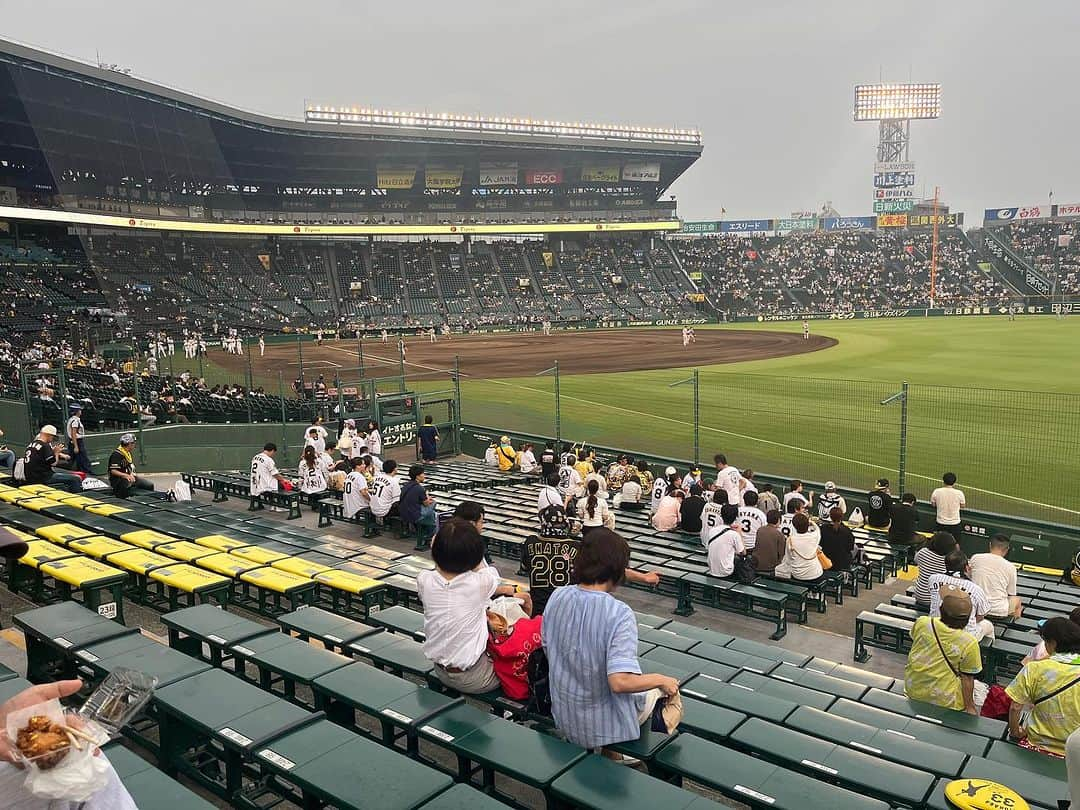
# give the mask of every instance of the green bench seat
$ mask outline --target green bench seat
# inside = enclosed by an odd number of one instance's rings
[[[215,667],[221,667],[230,655],[230,646],[261,636],[277,632],[272,628],[227,612],[210,605],[198,605],[162,615],[162,622],[168,630],[169,646],[191,656],[203,659]]]
[[[699,675],[690,679],[682,685],[681,691],[684,696],[689,697],[751,716],[755,716],[781,723],[799,707],[797,703],[768,694],[756,691],[748,687],[719,680],[707,675]]]
[[[666,810],[718,810],[722,806],[700,795],[613,762],[598,755],[590,755],[581,760],[552,783],[550,793],[560,804],[584,810],[643,810],[647,808],[662,808]]]
[[[976,756],[983,756],[989,748],[990,739],[984,736],[956,730],[945,726],[927,722],[874,707],[867,704],[840,698],[829,709],[830,714],[901,734],[907,734],[911,738],[959,751]]]
[[[797,667],[786,663],[782,663],[769,674],[772,678],[785,681],[839,697],[843,697],[853,700],[860,700],[871,687],[832,675],[824,674],[810,669]]]
[[[23,631],[26,643],[28,678],[36,684],[75,676],[74,660],[70,651],[79,647],[120,636],[138,635],[138,631],[106,618],[74,602],[66,602],[21,612],[14,616],[13,625]]]
[[[343,617],[317,607],[308,607],[303,609],[279,616],[277,620],[284,631],[294,634],[303,641],[311,639],[317,640],[326,648],[333,651],[343,651],[346,645],[359,639],[381,632],[381,628]]]
[[[424,617],[422,612],[410,609],[399,605],[395,605],[370,613],[368,619],[369,623],[383,627],[390,631],[408,636],[418,641],[422,641],[426,638],[423,631]]]
[[[727,644],[727,648],[762,658],[785,662],[801,667],[810,660],[812,656],[789,649],[737,637]]]
[[[137,807],[149,810],[214,810],[214,806],[183,785],[177,782],[119,743],[112,743],[101,748]]]
[[[700,673],[708,674],[714,677],[726,680],[732,676],[739,670],[735,667],[697,657],[692,654],[661,646],[658,646],[641,656],[643,662],[660,664],[684,671],[692,675]]]
[[[1008,726],[1004,721],[981,717],[910,699],[903,695],[876,689],[870,689],[860,702],[888,711],[957,730],[980,735],[993,739],[1002,739]]]
[[[1006,785],[1014,790],[1031,804],[1049,810],[1057,810],[1059,801],[1069,795],[1067,782],[1047,777],[1041,773],[990,759],[972,756],[961,770],[960,778],[965,779],[994,781]],[[944,797],[944,785],[950,780],[939,780],[927,802],[927,807],[933,810],[955,810]]]
[[[800,705],[809,705],[826,711],[837,698],[833,695],[810,688],[802,686],[771,676],[764,676],[742,670],[728,680],[731,684],[750,688],[757,692],[767,694]]]
[[[351,664],[350,658],[323,648],[319,648],[297,638],[286,636],[286,643],[276,645],[269,649],[258,651],[247,659],[249,663],[257,668],[260,687],[287,700],[310,709],[315,708],[297,693],[297,686],[310,687],[314,679]]]

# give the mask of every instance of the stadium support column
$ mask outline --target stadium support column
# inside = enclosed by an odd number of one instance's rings
[[[878,162],[907,162],[910,130],[910,121],[906,119],[884,119],[879,121],[879,142],[877,156]]]

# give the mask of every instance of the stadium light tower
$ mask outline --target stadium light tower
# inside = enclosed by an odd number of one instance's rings
[[[879,140],[877,158],[878,163],[906,162],[909,158],[908,151],[911,119],[939,119],[941,111],[941,87],[940,83],[916,84],[893,84],[856,85],[854,99],[854,121],[879,121]]]

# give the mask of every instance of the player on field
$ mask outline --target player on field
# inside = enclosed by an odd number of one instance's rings
[[[689,330],[685,326],[682,330],[682,344],[684,348],[688,347],[690,342]]]
[[[387,329],[383,328],[380,333],[381,342],[385,344],[389,342],[388,341],[389,335]]]
[[[264,335],[260,334],[258,342],[259,348],[260,357],[264,356],[265,352],[265,347],[266,347]]]
[[[434,326],[431,326],[427,331],[430,343],[436,343],[437,341],[436,331]]]
[[[808,320],[803,320],[802,324],[803,332],[803,336],[804,340],[809,340],[809,335],[810,329]]]

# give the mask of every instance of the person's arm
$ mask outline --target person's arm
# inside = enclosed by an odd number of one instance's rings
[[[1009,736],[1015,739],[1022,739],[1026,736],[1026,732],[1021,723],[1021,714],[1024,706],[1021,703],[1014,701],[1010,706],[1008,722]]]
[[[658,674],[615,673],[608,676],[608,682],[612,692],[619,694],[645,692],[654,688],[660,689],[665,696],[675,695],[679,688],[679,681],[672,677]]]
[[[625,571],[625,577],[627,581],[642,584],[653,586],[658,584],[660,579],[659,574],[655,572],[644,573],[628,568]]]
[[[975,705],[974,700],[974,677],[963,673],[960,675],[961,689],[964,705],[964,711],[969,714],[978,715],[978,710]],[[1010,724],[1012,715],[1012,706],[1010,709]]]
[[[607,644],[607,676],[610,689],[616,694],[639,693],[658,687],[667,697],[678,692],[679,683],[675,678],[657,674],[640,674],[640,668],[637,657],[638,638],[637,625],[632,612],[626,607],[613,628]]]

